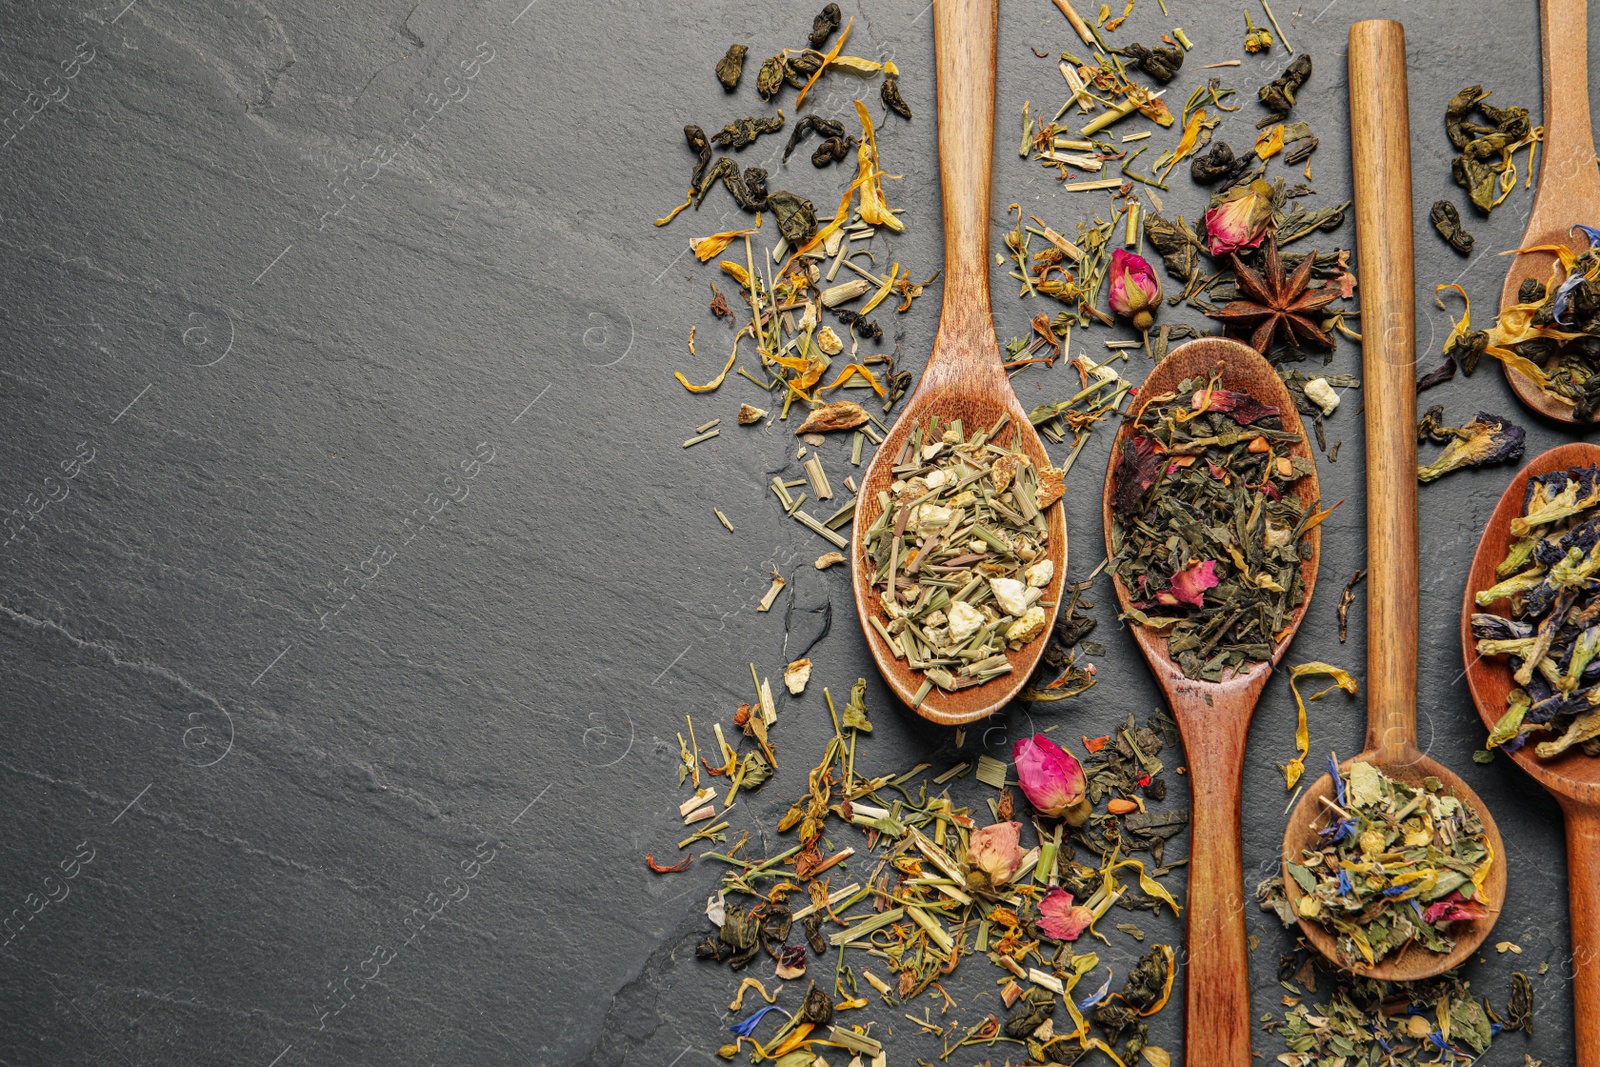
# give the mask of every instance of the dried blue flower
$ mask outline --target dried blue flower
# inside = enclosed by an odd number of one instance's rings
[[[1336,786],[1337,798],[1341,807],[1346,807],[1347,805],[1344,783],[1339,770],[1338,764],[1334,755],[1331,752],[1328,758],[1329,772]]]
[[[1519,461],[1524,454],[1525,432],[1523,428],[1500,417],[1480,412],[1460,427],[1439,427],[1451,435],[1448,444],[1433,462],[1418,468],[1418,480],[1426,484],[1453,471],[1493,463]]]
[[[1574,230],[1582,230],[1586,235],[1590,243],[1590,249],[1600,247],[1600,229],[1581,224],[1576,224],[1569,229],[1569,234]]]
[[[1551,310],[1552,320],[1560,325],[1572,325],[1563,319],[1562,315],[1568,310],[1571,292],[1587,280],[1581,275],[1575,274],[1565,279],[1558,288],[1554,296]]]
[[[775,1005],[760,1008],[747,1019],[727,1028],[740,1038],[749,1038],[763,1017],[771,1011],[784,1011]]]
[[[1079,1002],[1077,1006],[1080,1012],[1088,1009],[1108,996],[1113,978],[1113,971],[1108,965],[1108,977],[1100,988]]]
[[[1338,880],[1339,890],[1342,895],[1351,893],[1354,889],[1345,869],[1340,868],[1338,872]]]

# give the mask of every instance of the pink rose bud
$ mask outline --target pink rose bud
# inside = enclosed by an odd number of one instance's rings
[[[1113,249],[1109,273],[1109,301],[1112,311],[1121,316],[1131,319],[1137,329],[1148,330],[1153,322],[1153,313],[1162,300],[1162,286],[1150,264],[1143,257],[1120,248]]]
[[[1077,759],[1041,733],[1031,738],[1021,738],[1014,744],[1013,757],[1020,786],[1034,808],[1042,815],[1065,818],[1074,825],[1081,825],[1087,818],[1090,807],[1085,797],[1086,779],[1082,766]]]
[[[1271,187],[1257,181],[1230,199],[1207,211],[1203,218],[1212,256],[1223,256],[1241,249],[1253,249],[1259,246],[1271,221]]]
[[[1073,904],[1073,895],[1058,887],[1052,886],[1041,901],[1039,907],[1040,917],[1037,924],[1047,936],[1058,941],[1075,941],[1094,919],[1093,912],[1087,907]]]
[[[969,868],[981,876],[978,888],[982,888],[982,881],[986,879],[988,888],[997,889],[1006,884],[1023,862],[1023,853],[1019,843],[1020,822],[1008,821],[987,826],[973,831],[970,836],[966,858]]]

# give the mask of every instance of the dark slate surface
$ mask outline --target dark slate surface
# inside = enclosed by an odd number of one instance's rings
[[[773,678],[833,606],[807,695],[780,701],[780,775],[733,814],[765,847],[825,739],[821,687],[841,695],[864,673],[878,729],[861,754],[873,771],[954,762],[953,736],[892,709],[864,654],[843,571],[810,569],[824,544],[778,512],[764,482],[797,471],[788,430],[732,426],[737,402],[760,397],[742,378],[699,398],[671,381],[674,367],[709,378],[729,338],[704,311],[712,271],[685,255],[685,238],[742,222],[720,192],[666,230],[649,225],[684,189],[683,122],[714,128],[752,108],[754,64],[804,37],[812,11],[720,2],[690,9],[611,2],[272,3],[69,0],[0,14],[0,100],[14,112],[0,159],[5,354],[0,382],[0,504],[10,516],[1,581],[0,901],[13,917],[0,958],[0,1062],[8,1064],[698,1064],[722,1041],[732,977],[691,958],[715,864],[660,878],[642,864],[678,838],[675,735],[688,712],[708,727],[749,695],[749,662]],[[1525,949],[1472,965],[1474,988],[1503,1004],[1512,968],[1537,969],[1537,1041],[1509,1037],[1484,1062],[1572,1059],[1562,824],[1556,806],[1509,763],[1472,764],[1482,734],[1461,678],[1456,616],[1467,557],[1511,469],[1463,473],[1424,490],[1420,740],[1490,803],[1509,848],[1511,897],[1495,934]],[[1280,21],[1319,64],[1300,106],[1324,140],[1313,160],[1320,203],[1349,195],[1343,44],[1352,19],[1398,15],[1409,28],[1417,214],[1449,195],[1443,102],[1468,81],[1538,108],[1535,6],[1281,0]],[[897,59],[914,122],[884,121],[882,152],[910,227],[886,252],[924,277],[940,264],[930,13],[922,0],[861,4],[850,52]],[[1001,18],[996,236],[1011,199],[1065,231],[1103,199],[1069,196],[1012,151],[1022,99],[1053,110],[1064,92],[1050,52],[1078,44],[1050,4],[1008,2]],[[1345,450],[1320,468],[1328,500],[1347,500],[1325,528],[1322,586],[1290,658],[1363,666],[1362,598],[1346,646],[1336,640],[1337,593],[1364,556],[1360,393],[1351,393],[1327,427]],[[1151,711],[1158,696],[1101,588],[1101,686],[1068,705],[1015,710],[967,736],[966,758],[1053,723],[1069,739]],[[1432,367],[1449,324],[1430,287],[1458,277],[1488,310],[1532,199],[1520,188],[1488,224],[1467,214],[1481,251],[1463,262],[1418,221],[1419,362]],[[1270,684],[1252,732],[1244,847],[1249,882],[1275,866],[1287,799],[1276,764],[1292,755],[1293,702],[1281,676]],[[1236,9],[1169,0],[1170,21],[1144,0],[1117,38],[1146,40],[1182,24],[1200,47],[1191,64],[1240,54]],[[1071,476],[1067,501],[1074,578],[1101,559],[1097,504],[1109,433],[1099,430]],[[1254,90],[1287,62],[1281,48],[1236,70],[1184,72],[1167,97],[1179,105],[1207,72],[1244,91],[1219,134],[1240,149],[1254,136]],[[1426,395],[1458,420],[1481,408],[1527,420],[1492,365]],[[1311,709],[1312,758],[1361,747],[1362,701],[1336,696]],[[1289,941],[1251,907],[1256,1014],[1278,1009],[1277,960]],[[767,142],[746,153],[785,186],[833,205],[845,172],[779,167]],[[937,289],[893,326],[892,342],[915,368],[935,328]],[[731,39],[751,43],[752,68],[737,99],[725,99],[709,68]],[[953,983],[967,1025],[995,1006],[987,963],[974,962]],[[876,1008],[899,1065],[938,1050],[897,1012]],[[1020,333],[1034,312],[995,270],[1000,334]],[[1061,367],[1018,379],[1025,404],[1064,395],[1073,373]],[[847,118],[857,81],[823,82],[815,109]],[[794,582],[772,614],[754,611],[773,566]],[[1167,205],[1194,218],[1203,196],[1179,172]],[[690,427],[720,415],[724,435],[685,454]],[[1124,974],[1139,946],[1117,933],[1102,957]],[[1529,454],[1569,438],[1562,429],[1529,423]],[[1180,1011],[1156,1022],[1155,1043],[1181,1049]],[[1342,341],[1331,370],[1359,370],[1357,348]],[[1156,939],[1182,936],[1172,922],[1138,917]],[[847,443],[822,450],[840,481]],[[1091,353],[1109,331],[1074,336]]]

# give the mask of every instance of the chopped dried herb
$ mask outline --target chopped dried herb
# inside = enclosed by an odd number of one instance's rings
[[[1430,776],[1414,787],[1359,759],[1342,771],[1330,756],[1330,770],[1335,775],[1338,803],[1328,802],[1317,847],[1303,850],[1297,862],[1286,860],[1285,866],[1302,891],[1296,906],[1300,917],[1323,924],[1334,935],[1337,954],[1345,963],[1371,966],[1410,945],[1441,954],[1452,951],[1454,923],[1479,920],[1490,914],[1481,890],[1493,861],[1479,814]]]
[[[748,47],[739,43],[730,46],[726,54],[717,64],[715,70],[716,75],[726,92],[732,92],[736,90],[742,74]]]
[[[1197,378],[1180,383],[1177,397],[1147,405],[1112,468],[1112,570],[1128,590],[1130,607],[1122,617],[1166,634],[1169,651],[1187,677],[1218,681],[1226,670],[1267,660],[1305,594],[1299,566],[1311,548],[1304,538],[1316,519],[1293,495],[1294,484],[1314,469],[1309,460],[1287,453],[1304,438],[1284,429],[1279,411],[1244,394],[1217,388],[1215,381]]]
[[[982,684],[1012,671],[1006,650],[1021,648],[1044,632],[1048,615],[1038,602],[1054,579],[1045,509],[1057,501],[1041,496],[1041,476],[1026,454],[995,443],[1010,417],[969,435],[959,419],[942,426],[936,416],[913,428],[895,461],[893,486],[879,497],[880,513],[865,535],[879,611],[871,620],[896,656],[924,675],[923,696],[935,685],[948,692]]]
[[[1339,640],[1342,644],[1347,640],[1348,622],[1348,612],[1354,601],[1355,596],[1354,592],[1355,588],[1365,577],[1367,572],[1364,568],[1354,572],[1343,590],[1337,611]]]

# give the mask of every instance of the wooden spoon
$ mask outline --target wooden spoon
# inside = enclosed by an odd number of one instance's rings
[[[1334,935],[1319,922],[1300,920],[1305,937],[1331,961],[1360,975],[1393,981],[1429,978],[1461,963],[1483,942],[1498,915],[1505,889],[1505,849],[1489,810],[1464,780],[1420,751],[1415,741],[1419,608],[1414,289],[1408,111],[1403,28],[1396,22],[1372,19],[1351,25],[1348,50],[1358,262],[1362,291],[1368,530],[1367,738],[1365,750],[1343,764],[1361,760],[1412,786],[1431,774],[1478,812],[1495,859],[1485,885],[1486,919],[1454,925],[1455,949],[1446,955],[1407,948],[1370,966],[1351,966],[1337,955]],[[1307,789],[1292,815],[1284,837],[1284,862],[1300,861],[1302,849],[1315,843],[1334,793],[1332,776],[1325,774]],[[1301,892],[1285,866],[1284,882],[1290,904],[1297,906]]]
[[[1587,76],[1587,0],[1540,0],[1541,45],[1544,79],[1543,112],[1545,127],[1535,199],[1521,247],[1562,243],[1576,250],[1590,247],[1586,236],[1569,232],[1576,222],[1600,227],[1600,171],[1596,165]],[[1551,419],[1574,424],[1573,407],[1546,393],[1528,376],[1503,364],[1510,385],[1525,404]],[[1516,256],[1508,272],[1499,305],[1502,309],[1518,303],[1517,291],[1526,277],[1547,283],[1555,256],[1547,251]]]
[[[1565,815],[1569,876],[1574,1014],[1579,1067],[1600,1067],[1600,934],[1600,883],[1593,875],[1600,863],[1600,761],[1573,748],[1549,761],[1536,757],[1531,743],[1511,754],[1511,759],[1555,796]],[[1486,728],[1492,728],[1506,708],[1506,697],[1514,685],[1507,660],[1500,657],[1478,657],[1469,621],[1477,610],[1475,594],[1496,583],[1495,569],[1511,541],[1509,523],[1521,514],[1526,485],[1532,476],[1574,466],[1600,464],[1600,447],[1582,442],[1554,447],[1534,459],[1515,477],[1502,496],[1479,543],[1466,583],[1462,612],[1462,645],[1468,684]]]
[[[924,677],[895,656],[869,618],[885,619],[871,583],[873,574],[863,535],[882,511],[879,494],[889,492],[893,465],[912,427],[937,414],[942,424],[959,417],[968,430],[991,427],[1003,414],[1012,416],[996,443],[1023,450],[1039,471],[1051,465],[1045,448],[1014,393],[1004,367],[993,325],[989,291],[989,230],[996,70],[997,0],[936,0],[934,7],[939,151],[945,233],[945,264],[940,324],[928,362],[915,392],[869,464],[860,490],[851,551],[855,603],[871,650],[888,685],[905,703],[912,704]],[[1062,506],[1048,507],[1048,554],[1055,572],[1040,602],[1048,616],[1043,633],[1018,651],[1007,653],[1013,671],[984,684],[951,692],[933,689],[916,710],[922,717],[943,725],[958,725],[989,716],[1018,694],[1031,675],[1047,645],[1062,594],[1067,558],[1067,537]]]
[[[1167,638],[1145,626],[1133,625],[1134,636],[1167,700],[1182,734],[1192,799],[1190,858],[1188,868],[1188,957],[1186,971],[1186,1062],[1193,1067],[1243,1067],[1251,1063],[1251,1015],[1240,826],[1243,759],[1248,726],[1264,686],[1300,624],[1312,597],[1320,554],[1320,525],[1308,534],[1313,550],[1300,569],[1305,595],[1270,660],[1217,683],[1188,679],[1169,653]],[[1178,346],[1150,372],[1130,413],[1136,417],[1151,401],[1175,392],[1183,379],[1206,378],[1221,366],[1221,387],[1244,393],[1279,409],[1284,430],[1301,435],[1302,441],[1288,453],[1312,461],[1312,454],[1292,396],[1268,362],[1248,346],[1233,340],[1207,337]],[[1125,420],[1113,442],[1101,508],[1108,556],[1113,555],[1113,474],[1124,443],[1134,432],[1134,419]],[[1296,482],[1293,491],[1303,507],[1314,507],[1321,495],[1315,471]],[[1119,602],[1125,611],[1133,600],[1120,575],[1112,575]]]

